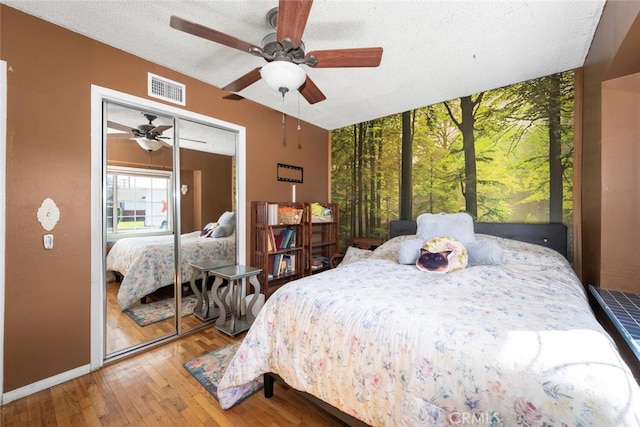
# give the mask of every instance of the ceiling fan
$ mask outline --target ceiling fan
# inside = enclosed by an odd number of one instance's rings
[[[136,127],[132,127],[112,121],[107,121],[107,127],[125,132],[137,142],[140,147],[148,151],[156,151],[165,146],[169,147],[173,146],[164,140],[169,140],[173,137],[166,136],[162,136],[162,133],[172,127],[171,125],[161,125],[157,126],[152,123],[158,116],[143,112],[141,114],[145,116],[148,121],[148,124],[142,124]],[[184,138],[179,138],[182,140],[186,140],[203,143],[207,143],[206,141]]]
[[[255,45],[218,31],[175,16],[171,16],[170,27],[194,35],[264,58],[268,62],[265,66],[254,69],[222,88],[231,92],[239,92],[262,78],[274,89],[284,94],[289,91],[296,90],[312,105],[327,98],[303,70],[301,64],[316,68],[367,67],[376,67],[380,64],[383,51],[382,47],[320,50],[305,53],[305,46],[301,38],[314,0],[279,0],[279,6],[268,11],[267,18],[276,31],[263,38],[261,47]]]
[[[158,116],[146,113],[141,113],[146,117],[149,122],[148,124],[142,124],[136,127],[132,127],[111,121],[107,121],[107,126],[110,128],[122,131],[131,134],[138,144],[144,149],[148,151],[156,151],[164,146],[169,146],[169,144],[161,139],[170,139],[166,137],[161,136],[164,131],[172,127],[173,126],[165,125],[156,126],[152,123]]]

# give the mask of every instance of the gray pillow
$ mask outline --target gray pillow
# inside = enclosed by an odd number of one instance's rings
[[[398,250],[398,263],[406,265],[415,264],[418,258],[419,258],[420,250],[424,244],[424,240],[417,238],[413,238],[415,239],[406,240],[401,243]]]
[[[422,214],[417,217],[417,228],[416,237],[420,239],[424,242],[436,237],[449,237],[459,241],[464,245],[475,240],[474,226],[472,217],[468,213],[460,212],[461,213],[447,214],[443,213],[435,214],[426,213]]]
[[[233,232],[234,231],[234,227],[229,225],[220,225],[214,229],[211,235],[211,237],[215,238],[226,237],[230,236]]]
[[[496,243],[489,241],[476,241],[472,242],[468,242],[465,246],[467,250],[468,258],[468,266],[485,265],[501,265],[503,262],[503,253],[501,248]]]
[[[230,236],[234,232],[235,226],[235,212],[225,211],[219,218],[217,222],[218,226],[212,231],[211,237],[217,238]]]
[[[225,211],[219,218],[217,222],[221,226],[226,226],[228,225],[235,226],[235,212]]]

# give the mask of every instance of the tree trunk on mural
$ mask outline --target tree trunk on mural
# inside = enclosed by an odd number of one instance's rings
[[[377,149],[381,139],[381,135],[382,119],[373,121],[373,136],[371,139],[369,150],[370,167],[369,190],[370,195],[369,212],[369,220],[365,236],[371,235],[376,228],[376,224],[378,221],[378,208],[377,185],[376,181],[378,176]]]
[[[473,109],[475,104],[472,100],[470,96],[460,98],[462,121],[458,126],[463,135],[463,146],[465,161],[465,188],[464,195],[467,212],[475,218],[477,218],[477,175],[475,150],[474,119]]]
[[[352,161],[352,173],[351,184],[349,190],[350,197],[346,200],[350,200],[350,229],[355,231],[357,218],[356,211],[356,202],[355,204],[356,196],[357,170],[357,163],[358,155],[357,151],[358,143],[358,132],[362,125],[354,125],[353,128],[353,142],[352,140],[353,153],[351,161]]]
[[[356,197],[354,200],[356,207],[357,222],[354,235],[361,235],[364,220],[363,213],[363,190],[362,192],[363,185],[364,145],[364,141],[366,137],[366,123],[361,123],[359,126],[357,157],[356,156],[357,162],[357,182],[355,186]]]
[[[382,125],[379,131],[379,141],[377,145],[376,157],[377,159],[377,165],[379,165],[376,170],[375,177],[375,181],[376,185],[375,189],[376,203],[377,212],[382,212],[382,192],[381,194],[383,177],[382,170],[382,150],[384,142],[383,136],[384,136]],[[381,216],[382,215],[378,214],[375,221],[374,228],[378,231],[381,227]]]
[[[548,77],[549,85],[549,91],[547,112],[549,123],[549,174],[550,184],[549,217],[550,222],[563,222],[563,174],[561,156],[561,102],[560,75],[557,74],[552,76]]]
[[[408,220],[412,219],[412,172],[413,166],[412,162],[413,158],[412,149],[412,121],[411,112],[403,112],[402,119],[401,166],[401,172],[400,213],[400,219]]]
[[[464,166],[464,175],[462,192],[465,200],[466,210],[473,218],[477,218],[478,214],[477,189],[477,178],[474,129],[476,108],[480,103],[484,93],[480,93],[474,101],[471,96],[460,97],[461,119],[459,122],[455,117],[447,102],[444,103],[451,119],[461,132],[463,137]]]

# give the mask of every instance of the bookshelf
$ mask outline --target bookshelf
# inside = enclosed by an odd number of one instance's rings
[[[262,272],[258,276],[261,285],[261,289],[267,298],[279,287],[287,282],[305,276],[307,269],[308,247],[307,228],[308,220],[306,216],[309,211],[304,203],[294,203],[255,201],[251,205],[251,211],[252,253],[250,258],[254,267],[261,268]],[[283,209],[289,212],[298,212],[299,223],[295,223],[296,218],[286,218],[282,215],[278,215],[278,209]],[[284,223],[280,221],[284,219]]]
[[[314,274],[326,270],[330,268],[329,261],[331,257],[339,252],[339,212],[338,205],[334,203],[321,204],[323,208],[330,210],[331,215],[319,217],[309,213],[307,217],[309,221],[307,228],[309,255],[310,260],[306,274]],[[307,204],[307,209],[311,211],[311,204]],[[324,261],[321,265],[317,264],[319,259]]]

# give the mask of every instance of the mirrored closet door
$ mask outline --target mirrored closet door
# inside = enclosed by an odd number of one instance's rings
[[[226,236],[202,236],[202,231],[208,223],[215,222],[226,211],[234,212],[237,205],[235,186],[235,166],[236,132],[159,111],[104,101],[103,106],[106,127],[105,162],[103,172],[105,235],[104,242],[105,264],[105,359],[127,353],[186,331],[211,323],[192,314],[199,292],[206,291],[208,285],[197,280],[191,286],[192,263],[218,259],[237,260],[237,239],[235,231]]]

